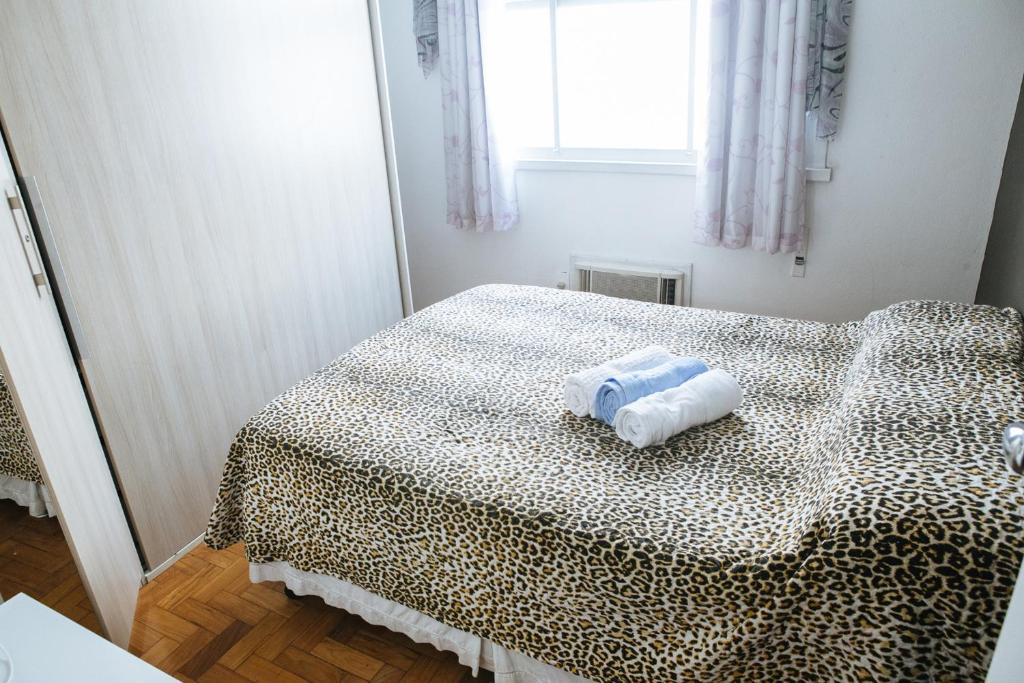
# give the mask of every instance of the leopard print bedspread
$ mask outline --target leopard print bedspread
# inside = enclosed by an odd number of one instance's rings
[[[27,481],[42,483],[41,474],[22,425],[21,420],[5,380],[4,375],[0,373],[0,475],[5,475]]]
[[[472,289],[422,311],[367,340],[276,399],[247,423],[233,443],[205,541],[216,549],[243,540],[252,562],[286,561],[300,570],[332,575],[454,626],[597,682],[900,680],[983,681],[1024,550],[1019,495],[1001,460],[1001,429],[1024,412],[1021,320],[1013,310],[914,300],[870,314],[863,322],[837,325],[647,304],[543,288],[493,285]],[[619,440],[608,426],[567,412],[560,401],[565,375],[650,343],[702,359],[737,376],[746,398],[735,414],[641,451]]]

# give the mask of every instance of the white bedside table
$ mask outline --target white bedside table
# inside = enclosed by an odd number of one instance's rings
[[[9,653],[14,665],[14,675],[10,683],[96,682],[101,683],[173,683],[174,679],[155,668],[24,594],[19,594],[0,605],[0,642]]]

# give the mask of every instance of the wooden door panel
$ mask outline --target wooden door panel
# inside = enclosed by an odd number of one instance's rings
[[[52,295],[47,286],[37,288],[4,196],[5,192],[17,193],[14,175],[4,150],[0,145],[0,347],[0,365],[22,417],[27,436],[38,457],[43,478],[58,509],[58,517],[82,579],[106,633],[118,646],[127,647],[142,575],[141,566]]]
[[[70,3],[57,0],[6,0],[0,4],[0,105],[20,174],[36,176],[84,334],[82,362],[116,471],[148,565],[157,566],[204,531],[230,440],[247,418],[281,391],[363,339],[401,317],[401,302],[366,0],[183,0],[108,0]]]

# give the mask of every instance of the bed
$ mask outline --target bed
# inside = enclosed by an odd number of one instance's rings
[[[643,303],[544,288],[495,285],[475,288],[423,310],[374,336],[278,397],[243,427],[230,450],[205,542],[218,549],[243,540],[254,580],[277,580],[410,636],[457,652],[464,663],[498,670],[497,680],[614,682],[834,680],[983,680],[1024,550],[1019,493],[1003,466],[999,440],[1005,423],[1024,414],[1021,319],[1014,310],[913,300],[871,314],[861,322],[835,325]],[[564,375],[650,343],[702,359],[737,376],[746,398],[735,414],[645,450],[635,450],[598,421],[572,416],[560,403]]]
[[[33,452],[29,443],[4,375],[0,372],[0,499],[8,499],[27,509],[31,515],[38,517],[54,515],[53,507]]]

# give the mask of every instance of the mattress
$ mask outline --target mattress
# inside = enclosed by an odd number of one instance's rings
[[[52,515],[52,505],[42,479],[40,471],[4,376],[0,372],[0,499],[9,499],[29,509],[30,514],[37,516]]]
[[[251,563],[284,562],[297,570],[334,577],[446,624],[594,682],[983,679],[1024,551],[1019,493],[1001,463],[1001,429],[1024,412],[1021,319],[1015,311],[940,302],[908,301],[871,314],[863,322],[835,325],[642,303],[543,288],[496,285],[472,289],[421,311],[367,340],[274,400],[243,427],[231,447],[205,542],[218,549],[243,540]],[[662,446],[636,451],[600,422],[572,415],[560,404],[564,375],[651,343],[698,357],[737,376],[746,398],[734,415],[674,437]]]

